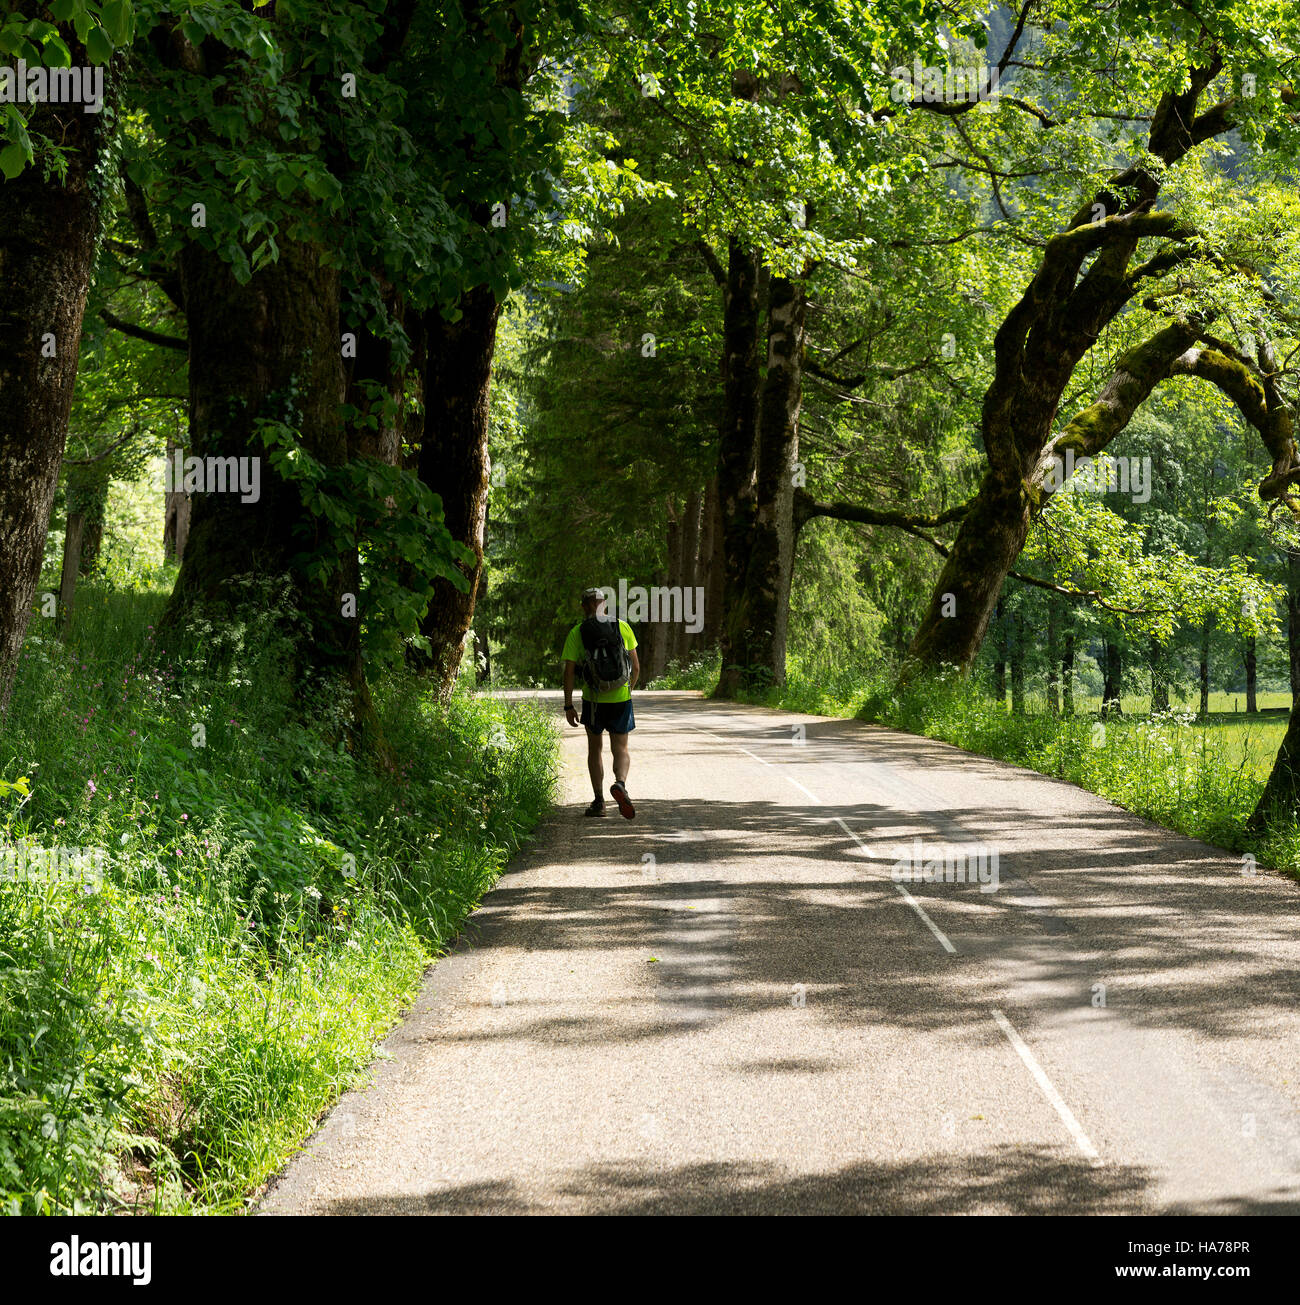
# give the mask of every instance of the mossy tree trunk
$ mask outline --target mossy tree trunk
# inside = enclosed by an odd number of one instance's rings
[[[294,427],[305,451],[328,467],[347,461],[348,441],[341,410],[346,385],[341,352],[338,275],[313,247],[285,240],[278,260],[240,285],[228,263],[194,243],[182,253],[181,271],[189,330],[189,426],[192,457],[260,458],[260,483],[257,501],[244,502],[241,493],[215,492],[211,484],[191,495],[191,524],[179,575],[162,626],[173,632],[199,613],[220,632],[267,626],[267,601],[278,604],[270,626],[285,642],[294,679],[305,686],[343,685],[350,696],[350,729],[357,740],[383,747],[362,664],[359,630],[362,599],[356,544],[337,539],[304,505],[299,488],[274,470],[257,429],[260,421],[283,421]],[[286,587],[277,599],[274,587],[282,581]]]
[[[1197,338],[1196,326],[1178,321],[1123,354],[1095,402],[1076,415],[1056,437],[1051,430],[1062,394],[1087,343],[1072,324],[1086,320],[1080,307],[1078,317],[1037,339],[1032,350],[1006,323],[999,332],[996,348],[1000,378],[991,386],[984,403],[983,430],[991,465],[964,516],[909,651],[907,674],[948,665],[967,671],[978,653],[1006,577],[1024,547],[1033,515],[1050,501],[1053,461],[1073,449],[1077,457],[1094,457],[1124,428],[1134,411]],[[1093,269],[1104,264],[1109,250],[1103,250]]]
[[[988,463],[986,475],[962,522],[909,650],[903,678],[947,664],[969,671],[983,640],[1004,579],[1024,545],[1033,515],[1051,498],[1045,481],[1053,455],[1097,456],[1126,425],[1137,407],[1199,337],[1195,320],[1176,320],[1123,355],[1095,401],[1074,417],[1059,436],[1052,433],[1060,405],[1080,363],[1106,327],[1131,301],[1196,256],[1195,233],[1171,212],[1156,210],[1164,170],[1140,161],[1116,175],[1080,208],[1066,229],[1048,239],[1034,276],[995,334],[992,380],[983,399],[981,432]],[[1185,88],[1162,96],[1151,119],[1148,153],[1167,167],[1232,126],[1230,102],[1200,108],[1201,97],[1221,71],[1222,59],[1213,54],[1203,67],[1191,68]],[[1132,261],[1141,241],[1151,236],[1165,242],[1156,254],[1135,266]]]

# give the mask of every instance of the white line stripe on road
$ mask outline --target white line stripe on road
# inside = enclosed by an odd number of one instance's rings
[[[759,756],[746,748],[736,745],[739,751],[766,766],[771,766],[774,764]],[[726,744],[730,741],[697,727],[692,727],[696,732],[701,734],[713,741]]]
[[[1100,1163],[1100,1155],[1030,1050],[1000,1009],[991,1008],[991,1014],[1026,1066],[1048,1100],[1054,1107],[1082,1153],[1095,1163]]]
[[[821,799],[811,792],[798,781],[788,776],[785,776],[788,782],[803,792],[810,800],[816,804],[822,804]]]
[[[1102,1163],[1099,1153],[1031,1051],[1000,1009],[990,1007],[993,1018],[1032,1075],[1039,1087],[1066,1127],[1082,1154],[1096,1166]],[[957,949],[908,890],[901,883],[890,881],[925,924],[947,953],[957,955]],[[872,852],[841,817],[831,817],[870,859],[874,859]],[[800,783],[786,775],[787,781],[804,793],[812,802],[822,805],[821,800]],[[739,750],[764,765],[774,765],[737,744]]]
[[[923,922],[947,953],[957,955],[957,950],[943,931],[938,927],[920,904],[903,885],[895,882],[894,886],[903,898]],[[870,858],[870,850],[847,825],[840,817],[832,817]],[[786,780],[802,792],[814,803],[822,805],[821,800],[798,781],[787,775]],[[766,765],[773,765],[742,747],[736,746],[743,752]]]
[[[937,926],[917,901],[903,885],[895,882],[894,886],[927,926],[946,951],[951,954],[956,954],[957,950],[947,937]]]
[[[841,827],[858,845],[865,852],[871,857],[871,851],[840,817],[832,817]]]
[[[948,938],[937,926],[922,907],[904,886],[894,881],[894,886],[913,909],[948,953],[957,955],[957,950]],[[840,817],[832,817],[870,858],[871,851]]]

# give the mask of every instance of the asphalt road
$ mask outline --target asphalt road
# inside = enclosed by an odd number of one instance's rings
[[[263,1213],[695,1213],[1300,1212],[1300,888],[1270,873],[1245,874],[1239,858],[1153,826],[1066,783],[867,724],[716,704],[687,693],[637,693],[630,784],[638,819],[581,817],[590,796],[581,734],[567,732],[563,800],[475,915],[462,942],[430,971],[413,1013],[387,1040],[370,1085],[346,1096],[262,1200]],[[891,867],[921,839],[920,860],[984,846],[998,855],[998,884],[895,881]]]

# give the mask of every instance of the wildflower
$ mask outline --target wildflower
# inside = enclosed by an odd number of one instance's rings
[[[97,787],[92,779],[87,781],[87,787],[91,795],[94,795],[97,791]]]

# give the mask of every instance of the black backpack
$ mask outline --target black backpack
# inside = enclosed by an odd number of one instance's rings
[[[601,693],[620,688],[629,681],[631,665],[618,620],[591,615],[581,623],[579,630],[584,649],[584,659],[581,665],[581,672],[585,683],[596,692]]]

